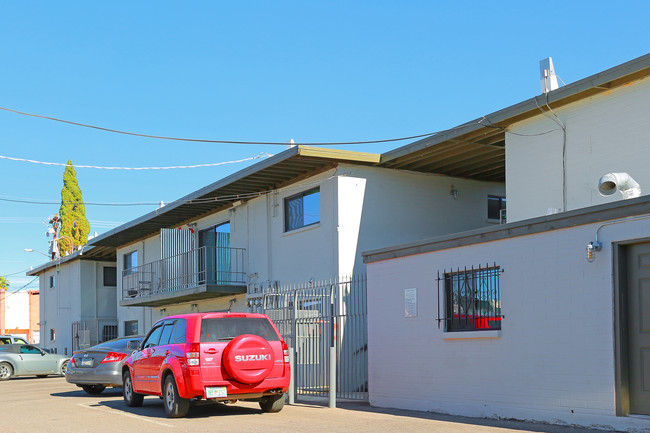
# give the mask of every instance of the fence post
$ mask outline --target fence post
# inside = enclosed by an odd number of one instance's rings
[[[336,385],[336,346],[331,346],[329,355],[330,365],[330,372],[329,395],[329,408],[336,408],[336,396],[337,392]]]
[[[330,295],[330,309],[331,331],[331,342],[329,354],[329,365],[330,369],[329,374],[329,408],[336,408],[336,399],[337,391],[336,387],[337,381],[336,373],[337,369],[336,360],[336,338],[335,315],[334,285],[332,285]]]
[[[290,373],[290,381],[288,393],[288,404],[294,404],[295,402],[296,391],[295,384],[295,375],[294,348],[289,346]]]

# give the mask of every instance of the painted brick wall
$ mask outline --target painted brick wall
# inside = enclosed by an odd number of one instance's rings
[[[593,263],[586,262],[585,245],[595,239],[597,225],[584,226],[434,252],[368,264],[369,383],[371,405],[440,412],[472,416],[505,417],[551,422],[607,426],[635,431],[639,426],[650,427],[648,421],[615,416],[613,294],[611,241],[650,237],[650,219],[605,226],[600,232],[604,247]],[[450,333],[438,328],[438,298],[437,273],[447,269],[495,262],[506,271],[501,274],[502,331]],[[417,288],[418,313],[416,318],[406,318],[404,312],[404,291],[408,288]]]

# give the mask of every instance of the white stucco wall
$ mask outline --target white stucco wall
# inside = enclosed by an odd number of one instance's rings
[[[369,391],[371,405],[482,417],[499,417],[606,427],[633,431],[650,427],[645,419],[615,416],[614,322],[613,313],[612,242],[650,237],[650,219],[605,226],[600,232],[603,250],[597,253],[593,263],[586,262],[585,244],[596,239],[596,231],[600,223],[393,259],[368,264]],[[446,332],[438,326],[438,271],[495,263],[505,271],[501,275],[502,331]],[[417,288],[417,317],[405,318],[404,289]],[[444,303],[444,287],[440,286],[440,300]]]
[[[103,287],[103,266],[116,266],[110,262],[101,262],[76,260],[69,262],[65,262],[40,274],[39,282],[40,302],[40,346],[47,349],[56,348],[59,354],[72,353],[72,322],[99,319],[116,318],[117,312],[116,287]],[[50,276],[55,276],[55,288],[49,288]],[[50,335],[50,329],[55,329],[55,340],[51,342]]]
[[[650,172],[646,168],[650,153],[647,145],[650,138],[650,106],[647,102],[650,97],[650,79],[646,78],[554,110],[557,115],[566,126],[567,134],[566,147],[567,211],[622,199],[621,193],[603,198],[597,191],[598,182],[601,176],[610,172],[627,172],[639,183],[645,193],[650,192]],[[541,114],[538,116],[511,126],[507,130],[521,135],[516,135],[506,132],[506,181],[508,216],[510,222],[546,215],[549,208],[563,209],[562,162],[563,135],[558,124]],[[553,130],[557,130],[547,134],[537,135]]]
[[[40,274],[39,282],[40,302],[40,346],[47,349],[56,349],[59,354],[72,353],[72,340],[71,323],[79,318],[81,313],[80,294],[81,283],[80,278],[80,272],[81,266],[80,261],[73,261],[50,269]],[[55,286],[50,288],[50,276],[55,276]],[[51,340],[51,329],[55,329],[55,340]]]
[[[445,176],[358,166],[342,165],[338,170],[338,220],[340,260],[340,276],[366,271],[361,252],[369,250],[487,226],[496,223],[487,219],[487,195],[505,196],[504,184],[494,182],[482,182]],[[452,187],[459,192],[457,198],[453,198],[450,194]]]
[[[365,272],[361,252],[370,249],[493,224],[487,221],[487,195],[504,195],[505,185],[432,175],[344,164],[337,167],[286,187],[275,193],[254,198],[234,207],[195,221],[197,240],[199,231],[229,221],[231,225],[231,247],[246,249],[248,282],[252,293],[261,293],[263,287],[276,280],[281,285],[297,283]],[[284,199],[315,187],[320,186],[320,223],[287,232],[284,229]],[[119,307],[120,334],[125,320],[139,320],[142,333],[162,314],[189,312],[192,303],[198,311],[227,310],[231,296],[160,308]],[[118,299],[121,299],[121,278],[124,260],[123,255],[138,250],[138,265],[160,260],[160,235],[155,235],[145,240],[118,249]],[[232,307],[245,312],[245,299],[236,296],[237,301]],[[455,200],[450,194],[452,184],[459,194]]]

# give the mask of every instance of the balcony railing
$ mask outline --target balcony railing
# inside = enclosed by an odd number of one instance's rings
[[[148,297],[161,293],[171,293],[201,286],[245,286],[246,282],[245,249],[239,248],[211,247],[203,247],[136,267],[124,270],[122,276],[122,300],[143,297]]]

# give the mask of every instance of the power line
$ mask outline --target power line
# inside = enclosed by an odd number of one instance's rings
[[[201,204],[236,200],[243,199],[250,199],[266,195],[280,190],[285,191],[293,189],[302,189],[311,185],[318,185],[323,181],[321,180],[308,183],[302,183],[299,185],[293,185],[278,189],[247,193],[218,196],[213,197],[184,200],[177,200],[166,203],[165,206],[169,205],[184,204]],[[70,201],[52,201],[36,200],[20,198],[10,198],[0,197],[0,201],[31,204],[46,205],[75,204],[83,204],[86,206],[113,206],[117,207],[128,206],[159,206],[161,202],[137,202],[125,203]]]
[[[206,167],[210,167],[244,162],[267,157],[274,156],[264,152],[254,157],[231,161],[183,166],[150,167],[112,167],[88,165],[83,165],[71,164],[75,168],[86,168],[110,170],[159,170],[182,169]],[[48,162],[4,156],[0,155],[0,159],[10,160],[44,165],[61,166],[68,166],[68,164],[60,163]]]
[[[27,269],[20,271],[8,274],[1,275],[3,276],[1,277],[6,277],[20,274],[24,273],[32,269],[27,268],[29,269]]]
[[[262,145],[279,145],[286,146],[288,142],[250,141],[222,140],[198,139],[175,137],[154,135],[137,133],[80,123],[52,117],[23,112],[4,107],[0,107],[1,110],[27,116],[50,120],[63,123],[115,133],[140,137],[167,140],[190,142],[229,144]],[[361,141],[335,142],[313,142],[293,143],[304,145],[348,145],[371,144],[401,141],[429,137],[442,131],[437,131],[428,133],[404,137],[385,139]],[[453,129],[469,126],[467,125],[462,125]]]
[[[20,292],[21,290],[26,288],[27,287],[31,284],[35,282],[40,278],[38,276],[20,288],[12,292],[5,292],[5,296],[1,299],[0,300],[3,300],[15,294]]]

